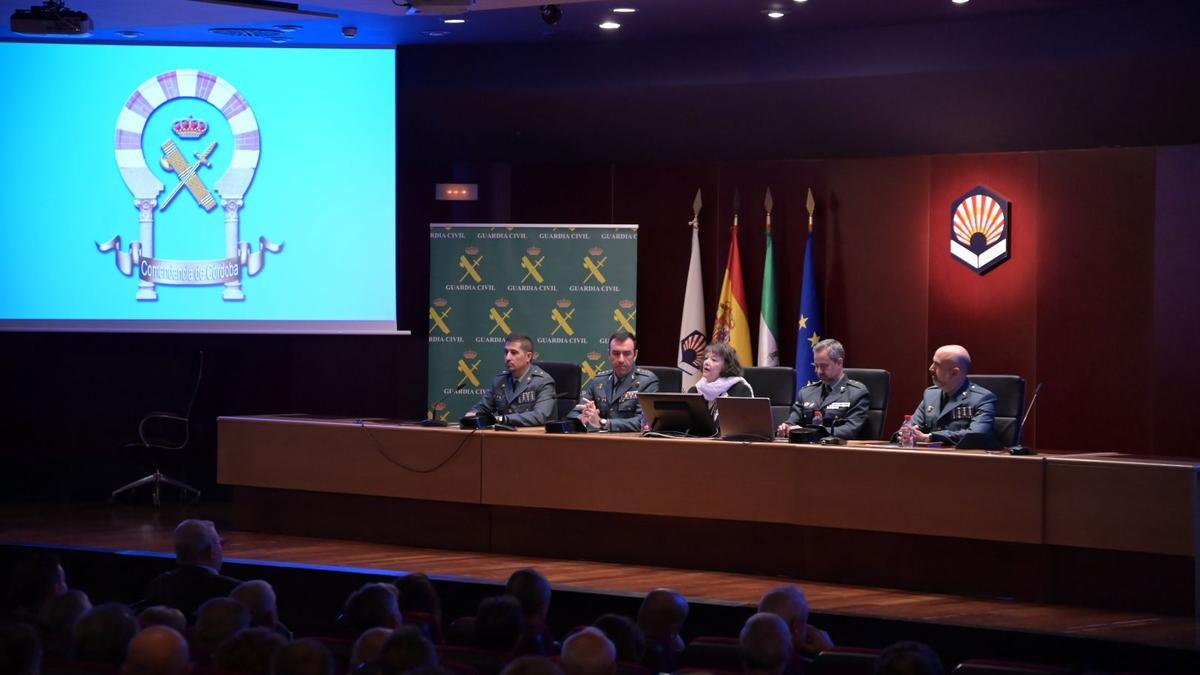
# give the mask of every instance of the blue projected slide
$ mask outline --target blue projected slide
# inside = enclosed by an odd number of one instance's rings
[[[0,270],[0,330],[362,332],[396,331],[395,154],[395,66],[394,51],[0,43],[0,128],[5,136],[0,163],[0,217],[10,249]]]

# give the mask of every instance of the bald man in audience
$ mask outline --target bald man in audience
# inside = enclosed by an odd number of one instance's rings
[[[739,636],[739,655],[743,664],[743,672],[747,675],[782,675],[787,669],[793,650],[791,634],[787,625],[780,617],[774,614],[759,612],[748,619]]]
[[[616,651],[614,645],[598,628],[586,627],[568,637],[563,644],[561,661],[565,675],[616,675]]]
[[[362,663],[376,663],[384,645],[393,632],[391,628],[376,627],[364,631],[354,643],[351,655],[350,664],[351,672]]]
[[[995,394],[969,380],[971,357],[962,345],[946,345],[935,350],[929,370],[933,385],[926,389],[921,402],[913,413],[914,437],[917,442],[940,442],[956,446],[968,432],[992,435],[997,401]]]
[[[814,657],[820,652],[834,646],[828,634],[817,628],[808,624],[809,605],[803,590],[796,586],[787,585],[777,587],[767,592],[760,601],[757,611],[775,615],[781,618],[789,629],[793,650],[790,671],[800,673],[803,669],[802,657]]]
[[[190,661],[188,645],[183,636],[173,629],[165,626],[153,626],[139,632],[130,642],[122,671],[122,675],[182,675],[189,671]]]
[[[660,672],[670,672],[674,670],[678,658],[685,647],[680,634],[689,612],[689,605],[682,595],[670,589],[660,588],[649,592],[639,609],[637,623],[642,630],[647,642],[646,656],[643,661],[645,665]]]
[[[250,614],[250,626],[267,628],[276,632],[289,641],[293,638],[291,631],[279,621],[276,596],[274,589],[268,582],[261,580],[250,580],[240,584],[231,592],[229,597],[245,607]]]

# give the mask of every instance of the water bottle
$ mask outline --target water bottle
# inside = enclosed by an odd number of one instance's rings
[[[907,448],[915,448],[915,440],[914,427],[911,415],[905,415],[899,433],[899,441],[901,446]]]
[[[824,422],[824,418],[823,413],[820,409],[814,409],[812,418],[811,425],[815,427],[823,427]]]

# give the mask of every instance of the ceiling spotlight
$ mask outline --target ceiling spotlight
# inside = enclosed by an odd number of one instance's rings
[[[965,4],[970,0],[953,0],[951,1],[955,4]]]
[[[465,24],[467,20],[460,18],[449,18],[442,21],[446,24]]]
[[[633,13],[637,12],[637,8],[627,7],[619,7],[612,10],[615,13]]]
[[[610,21],[605,21],[598,24],[598,27],[603,30],[615,30],[620,28],[621,24],[614,21],[608,20]]]
[[[785,16],[785,13],[781,11],[766,11],[766,16],[772,19],[779,19]]]
[[[563,13],[561,8],[555,4],[549,4],[545,5],[541,5],[539,9],[542,20],[548,25],[556,25],[562,17]]]
[[[807,0],[792,0],[796,3],[802,3],[807,2]]]

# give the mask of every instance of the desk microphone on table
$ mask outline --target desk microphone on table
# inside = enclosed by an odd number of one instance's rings
[[[1032,397],[1029,405],[1021,421],[1018,433],[1017,444],[1007,449],[1010,455],[1037,455],[1036,449],[1025,446],[1021,443],[1025,429],[1026,422],[1035,404],[1043,384],[1039,382]]]

